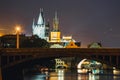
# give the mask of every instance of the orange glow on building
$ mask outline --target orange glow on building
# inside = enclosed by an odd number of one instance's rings
[[[0,37],[4,35],[4,33],[0,32]]]
[[[69,43],[66,47],[65,45],[65,48],[81,48],[79,47],[72,41],[70,42]]]

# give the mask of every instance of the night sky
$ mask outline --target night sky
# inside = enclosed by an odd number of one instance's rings
[[[61,33],[62,31],[62,35],[72,35],[75,40],[77,41],[81,41],[82,47],[86,47],[89,44],[93,42],[101,42],[104,48],[105,47],[120,47],[120,4],[120,0],[0,0],[0,33],[4,32],[9,33],[15,32],[14,31],[14,29],[17,24],[22,26],[22,31],[24,34],[31,35],[32,33],[32,22],[34,17],[37,20],[40,10],[40,8],[43,8],[44,14],[45,19],[47,20],[49,19],[51,27],[52,27],[52,23],[55,12],[56,10],[58,13],[59,20],[60,22],[59,26]]]

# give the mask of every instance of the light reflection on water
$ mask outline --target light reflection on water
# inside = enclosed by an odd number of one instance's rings
[[[120,71],[116,70],[118,71],[114,70],[113,69],[113,74],[112,73],[106,74],[96,75],[91,73],[85,74],[77,73],[77,71],[75,72],[76,71],[72,71],[61,69],[59,69],[53,72],[45,72],[37,74],[27,75],[24,76],[24,80],[120,80]],[[116,75],[113,75],[114,73]]]

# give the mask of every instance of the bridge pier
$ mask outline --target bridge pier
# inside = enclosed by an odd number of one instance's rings
[[[116,59],[116,63],[118,67],[119,65],[119,57],[117,55]]]
[[[0,66],[0,80],[2,80],[2,71]]]
[[[2,67],[1,60],[1,55],[0,57],[0,80],[2,80],[2,72],[1,65]]]

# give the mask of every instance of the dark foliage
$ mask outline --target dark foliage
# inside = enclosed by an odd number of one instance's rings
[[[37,36],[33,36],[29,38],[27,38],[24,40],[23,41],[22,43],[21,41],[21,48],[40,48],[38,47],[45,48],[49,48],[49,43],[45,40],[37,37]]]
[[[35,35],[34,36],[30,36],[28,37],[24,35],[20,35],[20,41],[19,39],[20,43],[19,41],[20,47],[21,48],[49,48],[49,44],[46,40],[42,39]],[[16,35],[7,35],[0,37],[0,47],[5,48],[16,48]]]

